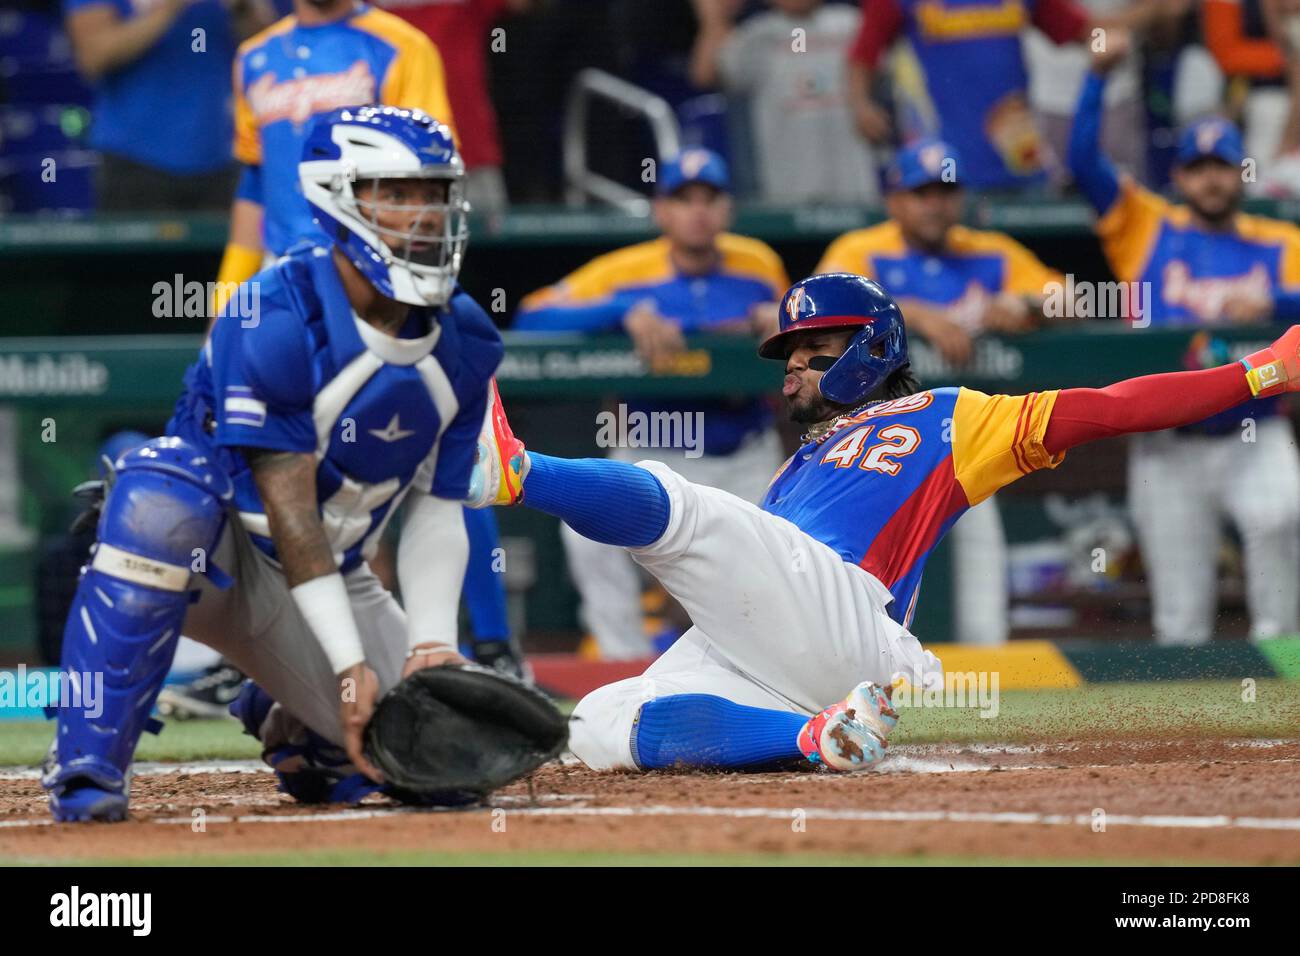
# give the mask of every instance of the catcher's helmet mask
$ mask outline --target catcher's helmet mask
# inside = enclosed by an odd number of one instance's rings
[[[299,170],[300,185],[317,223],[382,296],[415,306],[445,305],[453,293],[467,243],[469,204],[464,195],[464,164],[455,147],[450,129],[421,111],[378,105],[340,108],[317,119],[304,144]],[[359,196],[359,187],[393,179],[433,180],[446,183],[445,202],[419,203],[419,213],[410,229],[397,230],[380,225],[380,215],[417,208]]]

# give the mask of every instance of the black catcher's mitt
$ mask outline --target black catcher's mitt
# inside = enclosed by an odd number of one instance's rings
[[[405,678],[380,701],[365,731],[364,751],[399,798],[416,803],[458,804],[473,801],[522,776],[558,755],[567,743],[567,721],[542,693],[521,681],[480,666],[455,664],[422,669]]]

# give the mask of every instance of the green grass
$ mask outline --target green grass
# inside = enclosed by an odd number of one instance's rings
[[[32,857],[0,857],[0,866],[295,866],[326,867],[353,866],[523,866],[527,867],[608,866],[650,867],[655,866],[840,866],[844,867],[955,866],[1151,866],[1206,865],[1203,861],[1192,863],[1164,860],[1090,859],[1059,858],[1034,860],[991,856],[917,855],[897,856],[801,854],[723,853],[702,854],[517,851],[506,853],[435,852],[414,850],[385,852],[351,849],[343,850],[296,850],[290,853],[206,854],[195,857],[162,856],[136,859],[98,858],[73,859]]]
[[[890,742],[902,743],[984,742],[988,743],[1117,738],[1163,739],[1192,737],[1241,738],[1295,738],[1300,735],[1300,681],[1264,680],[1257,682],[1254,702],[1244,702],[1241,683],[1232,681],[1102,684],[1070,689],[1004,691],[999,697],[997,717],[982,717],[979,708],[903,707],[897,735]],[[169,722],[163,734],[143,736],[138,755],[140,760],[165,761],[257,758],[261,749],[233,720]],[[40,761],[53,735],[53,723],[39,722],[0,722],[0,766],[33,765]]]
[[[987,742],[1025,742],[1076,739],[1117,738],[1165,739],[1195,737],[1238,738],[1296,738],[1300,727],[1300,682],[1274,679],[1257,681],[1252,702],[1243,701],[1243,684],[1231,681],[1096,684],[1072,689],[1017,690],[1000,693],[996,716],[983,717],[979,708],[902,707],[899,728],[890,743]]]
[[[259,757],[261,750],[259,744],[251,737],[244,734],[239,724],[232,720],[168,721],[161,735],[144,734],[137,752],[138,760],[175,762],[212,759],[246,759]],[[54,734],[54,723],[49,721],[0,722],[0,766],[35,765],[42,760]]]

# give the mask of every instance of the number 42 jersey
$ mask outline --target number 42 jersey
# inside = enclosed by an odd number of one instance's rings
[[[895,596],[888,613],[906,627],[911,624],[926,558],[964,510],[988,498],[1000,488],[1036,469],[1057,467],[1065,454],[1051,455],[1042,443],[1058,391],[1035,392],[1022,396],[989,395],[966,388],[941,388],[871,405],[835,420],[827,433],[803,445],[777,472],[760,507],[784,518],[879,579]]]
[[[487,413],[490,380],[504,352],[500,335],[485,312],[459,288],[443,309],[413,308],[399,336],[388,336],[361,320],[350,306],[329,250],[305,242],[249,281],[259,293],[254,318],[231,314],[219,317],[198,361],[191,368],[167,431],[207,449],[232,478],[239,517],[257,547],[276,558],[264,508],[241,448],[315,454],[318,508],[337,563],[345,574],[372,555],[385,525],[410,489],[455,501],[466,497],[479,435]]]

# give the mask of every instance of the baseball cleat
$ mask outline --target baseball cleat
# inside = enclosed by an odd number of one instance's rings
[[[481,665],[531,684],[534,678],[532,669],[528,664],[515,638],[475,641],[466,656]]]
[[[489,411],[479,438],[475,461],[471,475],[470,490],[465,502],[471,508],[517,504],[522,497],[523,483],[530,465],[523,442],[514,436],[504,411],[494,378],[491,383],[491,395]]]
[[[866,770],[880,762],[884,757],[889,735],[897,723],[897,715],[890,705],[888,692],[874,683],[864,682],[853,689],[846,698],[812,717],[801,729],[797,741],[799,749],[810,762],[824,765],[834,771],[847,772]]]
[[[239,694],[245,678],[237,668],[223,661],[207,669],[194,680],[186,684],[166,687],[160,692],[157,702],[157,709],[161,715],[179,720],[189,719],[226,718],[230,716],[229,707]]]
[[[54,819],[59,822],[119,822],[127,819],[128,801],[125,794],[87,784],[73,789],[66,789],[60,793],[51,793],[50,806]]]
[[[65,768],[58,765],[56,748],[52,744],[42,766],[42,783],[50,790],[49,805],[54,819],[59,822],[117,822],[127,819],[128,804],[129,774],[122,774],[101,761],[91,758],[80,761],[75,768]]]

